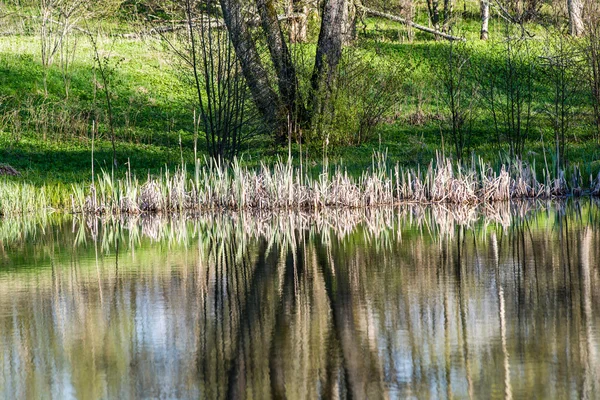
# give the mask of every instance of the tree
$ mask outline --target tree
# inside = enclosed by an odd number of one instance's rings
[[[323,110],[327,102],[342,53],[342,47],[344,40],[344,30],[348,24],[348,8],[346,4],[346,0],[327,0],[323,6],[323,13],[312,78],[312,86],[313,96],[311,96],[313,103],[312,111]],[[323,95],[320,106],[318,104],[321,92]]]
[[[279,118],[285,121],[290,117],[294,115],[297,109],[297,105],[301,105],[301,99],[298,98],[298,85],[295,68],[286,42],[279,21],[275,6],[275,0],[256,0],[257,7],[260,15],[261,26],[265,34],[271,58],[277,75],[280,100]]]
[[[490,4],[489,0],[482,0],[480,1],[481,23],[482,21],[480,36],[480,40],[487,40],[489,32],[488,31],[490,11]]]
[[[196,139],[199,127],[204,134],[208,153],[215,160],[232,161],[238,154],[242,145],[255,130],[252,110],[247,99],[248,86],[241,71],[242,65],[236,56],[229,33],[223,26],[220,11],[213,0],[185,0],[171,3],[174,7],[171,12],[184,18],[185,29],[177,29],[170,35],[163,34],[162,37],[181,63],[182,78],[193,88],[196,99],[194,108],[198,110],[199,119],[194,116],[194,127]],[[258,75],[259,79],[252,84],[262,84],[261,79],[267,79]]]
[[[437,0],[427,0],[427,4],[430,22],[435,30],[439,30],[439,19],[440,21],[439,12],[439,1]]]
[[[242,0],[220,0],[224,20],[254,101],[266,124],[276,132],[276,136],[281,140],[287,136],[291,125],[309,126],[315,113],[322,109],[323,102],[315,101],[316,96],[323,95],[326,102],[328,88],[333,82],[341,54],[343,44],[347,37],[349,9],[348,0],[328,0],[323,3],[321,28],[319,36],[314,68],[311,83],[311,103],[308,111],[298,89],[298,79],[276,10],[275,0],[256,0],[256,6],[260,20],[260,24],[269,52],[278,85],[278,92],[270,86],[268,70],[260,58],[250,26],[250,20],[245,14]]]
[[[567,0],[567,4],[569,19],[569,34],[573,36],[579,36],[583,35],[584,31],[584,24],[582,16],[583,6],[582,0]]]
[[[257,109],[267,126],[276,128],[280,127],[281,122],[278,117],[280,100],[278,94],[271,88],[268,77],[267,71],[262,62],[251,33],[249,23],[244,12],[243,4],[241,0],[220,0],[223,18],[228,30],[230,40],[233,45],[245,79]]]
[[[584,52],[588,66],[587,73],[588,79],[590,84],[593,109],[594,120],[596,127],[596,139],[600,144],[600,5],[595,1],[587,1],[585,11],[585,27],[587,40],[584,44]]]
[[[286,9],[286,16],[289,22],[289,39],[291,43],[305,42],[307,40],[308,32],[308,18],[309,8],[307,2],[303,0],[287,0]]]

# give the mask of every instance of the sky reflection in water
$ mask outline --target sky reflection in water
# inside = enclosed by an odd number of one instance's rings
[[[323,214],[233,215],[131,219],[124,221],[55,217],[0,221],[0,398],[291,398],[592,398],[600,397],[600,223],[600,208],[590,201],[561,203],[525,203],[473,209],[403,207],[395,209],[357,212],[333,211]]]

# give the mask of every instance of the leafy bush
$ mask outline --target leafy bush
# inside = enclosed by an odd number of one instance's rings
[[[391,112],[398,103],[402,95],[402,83],[407,68],[396,65],[371,57],[356,49],[350,48],[345,51],[340,62],[337,79],[332,90],[332,100],[328,109],[318,116],[315,126],[314,137],[319,140],[326,140],[331,144],[358,145],[373,139],[377,131],[377,127],[387,119],[394,116]]]

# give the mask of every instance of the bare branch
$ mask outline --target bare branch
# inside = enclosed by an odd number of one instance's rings
[[[388,19],[393,21],[402,23],[403,24],[425,32],[436,35],[445,39],[452,41],[466,41],[466,38],[451,35],[428,27],[421,25],[398,16],[382,12],[372,9],[366,7],[358,3],[357,7],[365,12],[370,15]]]

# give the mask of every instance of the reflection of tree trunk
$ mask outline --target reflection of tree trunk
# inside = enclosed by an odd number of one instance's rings
[[[304,269],[300,268],[304,265],[304,250],[291,249],[286,258],[282,289],[282,296],[281,300],[277,302],[277,306],[275,312],[275,324],[273,330],[273,337],[269,354],[269,369],[271,385],[271,394],[274,399],[286,399],[284,367],[285,361],[283,357],[285,342],[289,335],[291,323],[292,310],[298,311],[295,306],[295,271],[298,270],[300,275]],[[293,252],[296,252],[297,259],[294,258]]]
[[[457,279],[458,283],[458,297],[463,344],[463,353],[469,398],[474,399],[474,393],[473,380],[471,374],[471,369],[469,349],[467,312],[469,311],[465,304],[464,287],[465,274],[463,274],[462,265],[460,261],[460,247],[459,250],[459,260],[457,266],[456,265],[458,275]],[[479,261],[479,256],[477,244],[474,236],[473,239],[476,259]]]
[[[503,357],[504,373],[505,399],[512,400],[512,387],[510,377],[510,360],[507,346],[506,317],[504,290],[499,272],[499,251],[497,238],[495,232],[491,235],[492,247],[494,256],[496,275],[496,282],[499,313],[498,317],[499,319],[501,339],[501,344]]]
[[[490,11],[490,4],[489,0],[481,0],[480,3],[481,20],[482,26],[481,24],[480,40],[488,40],[488,31]]]
[[[327,340],[327,359],[326,368],[324,376],[325,380],[322,382],[323,390],[323,397],[321,398],[327,399],[340,398],[339,388],[337,384],[338,380],[340,357],[340,347],[335,330],[330,329]]]
[[[584,236],[580,240],[580,268],[581,306],[583,313],[583,317],[585,330],[584,339],[580,342],[585,343],[585,359],[580,361],[584,367],[582,398],[594,398],[594,389],[598,389],[600,371],[598,367],[598,356],[596,348],[594,344],[594,335],[593,309],[592,298],[591,269],[590,255],[592,246],[592,231],[588,226],[584,232]]]
[[[333,312],[333,328],[340,346],[343,363],[347,378],[347,384],[350,392],[348,395],[352,398],[370,398],[381,394],[381,387],[373,388],[376,392],[371,391],[373,385],[378,385],[381,381],[380,372],[377,368],[376,357],[364,343],[360,336],[360,332],[356,329],[354,321],[354,312],[352,304],[352,292],[346,271],[336,271],[335,276],[332,272],[333,267],[328,260],[323,247],[319,246],[317,251],[320,268],[324,278],[327,295]]]
[[[277,252],[273,251],[267,256],[266,242],[258,251],[259,256],[246,296],[246,302],[243,310],[239,310],[241,318],[239,325],[237,338],[231,338],[234,350],[227,375],[227,399],[234,399],[244,398],[245,380],[245,372],[252,360],[246,360],[246,345],[252,346],[264,340],[260,337],[260,331],[273,331],[263,328],[265,324],[273,322],[264,316],[264,305],[275,300],[264,296],[269,293],[269,288],[277,284],[276,274],[269,270],[269,266],[276,265]]]
[[[450,335],[450,325],[449,306],[448,289],[449,283],[445,281],[444,286],[443,313],[444,317],[444,322],[443,326],[444,330],[444,362],[446,390],[446,397],[451,400],[452,397],[452,376],[451,372],[452,368],[451,354]]]

